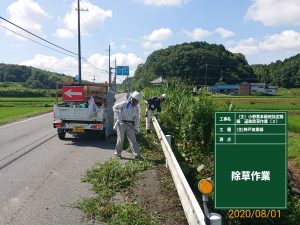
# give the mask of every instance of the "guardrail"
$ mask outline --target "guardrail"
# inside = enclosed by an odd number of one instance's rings
[[[156,118],[153,116],[152,120],[155,130],[161,143],[164,154],[170,171],[178,193],[183,208],[188,222],[191,225],[206,225],[205,221],[205,217],[203,212],[190,187],[185,177],[169,144]]]

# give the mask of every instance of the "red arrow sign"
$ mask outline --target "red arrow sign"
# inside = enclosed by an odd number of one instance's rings
[[[84,100],[83,91],[83,87],[81,86],[65,86],[63,87],[62,88],[62,100],[65,101],[82,101]]]

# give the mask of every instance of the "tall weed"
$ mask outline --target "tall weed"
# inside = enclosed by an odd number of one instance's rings
[[[213,152],[214,114],[215,111],[225,110],[226,106],[225,104],[215,104],[212,100],[205,92],[195,97],[186,87],[183,83],[177,83],[174,87],[169,87],[147,88],[143,90],[143,94],[146,98],[152,96],[157,96],[163,93],[167,94],[168,98],[166,102],[162,106],[162,112],[158,119],[161,126],[165,134],[169,134],[172,135],[173,148],[186,163],[192,168],[196,168],[203,163],[203,155]]]

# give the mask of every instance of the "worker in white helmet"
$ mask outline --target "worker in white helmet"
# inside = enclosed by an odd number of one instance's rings
[[[135,133],[140,133],[140,122],[139,109],[138,105],[141,99],[141,94],[135,90],[128,100],[118,103],[113,106],[113,110],[117,119],[114,128],[117,132],[117,141],[115,149],[115,155],[119,158],[121,158],[121,153],[123,148],[125,133],[127,137],[130,144],[131,149],[135,159],[140,159],[140,152],[139,147],[136,140]]]
[[[152,129],[151,119],[155,110],[157,110],[157,114],[159,115],[161,111],[161,106],[162,102],[163,102],[167,99],[167,95],[165,94],[160,95],[162,96],[157,96],[150,98],[146,99],[145,104],[146,102],[146,129],[148,134],[150,134]]]

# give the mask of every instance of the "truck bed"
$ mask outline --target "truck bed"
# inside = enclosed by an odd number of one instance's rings
[[[95,113],[92,113],[92,115],[89,115],[89,113],[88,108],[68,107],[63,107],[55,105],[54,106],[54,118],[57,119],[64,120],[83,121],[101,121],[105,120],[106,110],[105,108],[101,107],[99,112]]]

